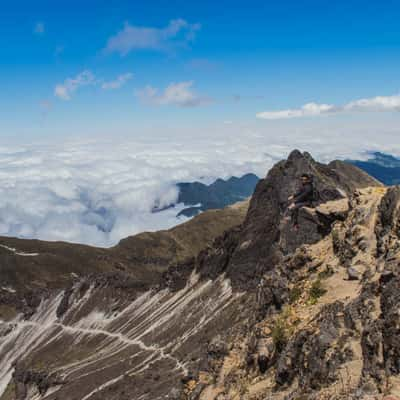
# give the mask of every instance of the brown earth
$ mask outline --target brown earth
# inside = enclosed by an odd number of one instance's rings
[[[192,219],[169,230],[154,232],[145,232],[122,240],[117,246],[107,249],[62,242],[50,242],[4,237],[0,237],[0,265],[1,287],[11,288],[15,293],[0,288],[0,319],[8,319],[15,314],[15,309],[29,309],[36,306],[41,296],[53,290],[68,288],[78,280],[89,276],[94,280],[100,276],[115,275],[117,279],[128,280],[132,287],[142,291],[159,282],[161,274],[171,265],[182,262],[187,258],[193,257],[201,250],[212,244],[213,240],[224,232],[239,224],[244,220],[248,206],[248,200],[221,210],[209,210]]]

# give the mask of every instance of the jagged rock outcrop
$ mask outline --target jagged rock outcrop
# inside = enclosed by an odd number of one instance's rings
[[[347,211],[346,201],[355,187],[382,186],[378,182],[353,166],[338,161],[332,164],[332,168],[314,161],[308,153],[303,154],[298,151],[293,151],[287,160],[279,163],[272,168],[265,179],[260,180],[252,197],[246,218],[241,227],[228,232],[208,250],[204,251],[198,258],[196,268],[204,275],[213,278],[224,271],[236,289],[247,289],[257,286],[263,274],[281,263],[284,255],[291,252],[302,244],[315,243],[329,233],[333,221],[344,218]],[[290,223],[282,224],[282,217],[286,210],[288,203],[287,198],[297,190],[298,180],[302,173],[312,174],[314,178],[314,184],[320,196],[320,204],[335,200],[339,201],[330,212],[327,206],[315,209],[302,209],[299,218],[300,231],[294,231]],[[349,170],[349,178],[346,178],[345,170]]]
[[[45,396],[45,395],[50,387],[59,385],[64,383],[63,381],[45,371],[38,371],[30,370],[17,363],[16,362],[15,369],[13,376],[13,380],[15,383],[15,400],[25,400],[29,395],[29,391],[33,392],[32,391],[32,387],[40,396]]]
[[[0,386],[7,382],[0,400],[10,400],[20,377],[31,376],[35,379],[24,379],[25,399],[106,400],[152,400],[165,399],[188,400],[260,400],[383,399],[384,395],[399,396],[400,371],[399,224],[400,191],[395,188],[388,189],[353,166],[339,162],[324,165],[314,161],[309,154],[294,151],[287,160],[277,164],[257,186],[245,218],[241,224],[228,229],[194,257],[176,260],[159,274],[160,280],[149,288],[123,268],[76,279],[61,292],[48,290],[29,318],[18,317],[0,325]],[[299,216],[300,230],[294,230],[285,218],[287,197],[294,192],[301,173],[311,173],[321,198],[318,207],[302,209]],[[108,265],[110,255],[100,254],[103,265]],[[349,269],[357,271],[357,279],[349,279]],[[58,380],[44,379],[43,370]],[[12,364],[13,359],[18,361],[18,374]],[[123,251],[133,251],[128,242]],[[47,383],[40,391],[38,381]]]
[[[350,207],[335,223],[331,233],[318,242],[302,246],[286,257],[285,262],[290,269],[286,269],[280,264],[267,284],[268,292],[273,293],[278,281],[291,291],[288,296],[280,294],[281,303],[259,321],[256,335],[260,338],[272,337],[275,344],[275,354],[271,354],[267,374],[264,378],[247,367],[247,382],[238,376],[218,389],[225,394],[225,398],[258,399],[268,398],[277,399],[382,399],[384,394],[390,392],[394,395],[399,395],[399,328],[400,290],[399,272],[400,259],[396,251],[399,238],[397,229],[399,218],[396,214],[400,205],[397,188],[385,189],[380,186],[357,191],[350,201]],[[363,264],[364,268],[359,281],[348,280],[347,266]],[[276,303],[276,296],[270,295],[266,301],[268,305]],[[384,265],[383,270],[378,269],[378,265]],[[279,278],[278,270],[285,278]],[[331,202],[330,206],[335,207],[335,202]]]

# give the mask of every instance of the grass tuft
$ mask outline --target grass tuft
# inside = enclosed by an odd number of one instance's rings
[[[309,291],[309,296],[308,303],[312,305],[316,304],[317,303],[319,298],[323,296],[327,291],[324,287],[322,283],[320,278],[319,278],[315,281],[314,281]]]

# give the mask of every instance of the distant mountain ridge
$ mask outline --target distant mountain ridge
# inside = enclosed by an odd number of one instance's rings
[[[354,165],[363,170],[383,183],[387,185],[395,185],[400,183],[400,159],[395,157],[391,155],[380,152],[371,152],[371,158],[366,161],[354,160],[348,160],[348,162]]]
[[[186,182],[178,183],[179,192],[178,203],[182,203],[188,207],[181,211],[178,216],[182,215],[190,217],[195,215],[203,211],[211,209],[220,209],[245,199],[251,196],[260,178],[254,174],[248,173],[239,178],[234,176],[226,180],[218,179],[209,186],[200,182]]]

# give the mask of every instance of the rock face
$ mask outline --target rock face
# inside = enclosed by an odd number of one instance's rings
[[[196,267],[202,274],[212,278],[225,272],[236,289],[251,289],[258,285],[263,274],[274,269],[282,260],[285,254],[289,253],[302,244],[314,243],[321,239],[329,232],[331,223],[335,216],[330,217],[329,211],[317,210],[301,210],[299,218],[300,231],[294,231],[290,223],[282,224],[282,217],[286,210],[288,197],[296,191],[300,175],[304,173],[312,174],[314,178],[314,184],[321,198],[320,202],[325,203],[330,200],[344,199],[351,194],[355,187],[360,188],[380,184],[372,178],[358,170],[354,173],[355,167],[343,165],[339,162],[335,165],[341,165],[340,174],[333,169],[314,161],[308,153],[303,154],[298,151],[293,151],[288,159],[279,163],[271,169],[266,178],[260,181],[251,200],[246,218],[240,229],[232,230],[219,239],[208,252],[203,252],[198,258]],[[344,169],[349,169],[349,176],[352,172],[358,179],[346,179]],[[341,202],[339,213],[343,214]]]
[[[99,251],[104,272],[80,276],[60,289],[46,286],[36,293],[27,313],[11,317],[0,325],[0,399],[121,400],[125,399],[230,400],[382,399],[384,395],[398,396],[400,389],[400,295],[399,267],[400,259],[400,192],[398,188],[384,188],[375,180],[353,166],[339,162],[324,165],[314,161],[309,154],[294,151],[287,160],[279,163],[258,184],[242,223],[229,228],[195,256],[178,260],[161,269],[152,285],[143,285],[135,274],[129,275],[129,270],[106,270],[110,257]],[[300,209],[298,231],[285,219],[288,196],[295,191],[299,175],[311,172],[320,197],[320,204],[313,208]],[[19,297],[10,286],[4,305]],[[124,254],[135,256],[135,249],[124,243]],[[356,279],[349,279],[353,269],[357,274]]]

